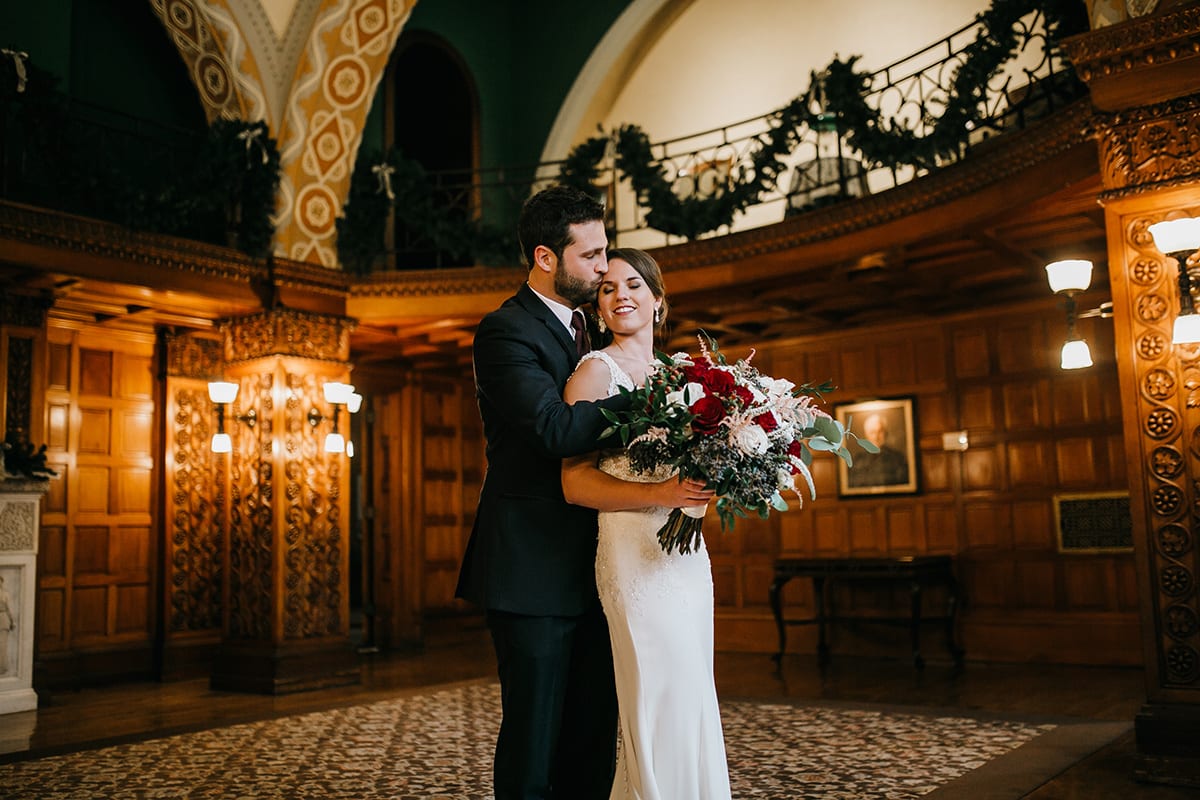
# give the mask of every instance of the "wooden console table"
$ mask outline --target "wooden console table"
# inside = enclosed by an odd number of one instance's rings
[[[828,663],[829,651],[826,636],[826,623],[852,619],[864,622],[907,623],[910,628],[912,653],[915,666],[919,669],[924,666],[919,643],[921,622],[940,621],[944,623],[946,644],[957,666],[962,667],[964,652],[955,642],[955,617],[961,599],[951,557],[942,555],[887,558],[782,558],[775,562],[774,579],[770,588],[770,601],[779,635],[779,651],[773,658],[779,663],[786,649],[786,625],[816,624],[818,628],[818,658],[821,665]],[[888,583],[907,582],[910,591],[911,611],[907,617],[827,616],[825,608],[825,590],[827,583],[835,581]],[[813,582],[816,615],[809,619],[784,619],[780,592],[791,579],[809,577]],[[947,586],[948,593],[946,614],[922,619],[922,591],[925,586]]]

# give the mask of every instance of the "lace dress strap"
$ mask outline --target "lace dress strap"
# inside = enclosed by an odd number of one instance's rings
[[[579,365],[589,360],[601,360],[609,367],[610,378],[607,395],[616,395],[619,388],[632,389],[636,388],[633,380],[616,362],[608,353],[601,350],[594,350],[585,354],[579,361]]]

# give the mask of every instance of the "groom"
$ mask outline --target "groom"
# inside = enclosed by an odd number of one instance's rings
[[[622,398],[569,405],[561,400],[564,385],[587,345],[573,336],[573,317],[582,335],[582,312],[572,310],[593,300],[607,267],[603,206],[579,190],[555,185],[527,199],[518,222],[518,236],[529,271],[527,284],[479,323],[473,344],[476,393],[484,428],[488,467],[456,594],[484,607],[498,661],[503,716],[493,764],[496,800],[543,798],[568,800],[607,799],[613,778],[617,711],[608,630],[597,596],[594,571],[597,537],[596,511],[568,504],[563,497],[560,471],[562,458],[595,450],[605,423],[600,407],[621,408]]]

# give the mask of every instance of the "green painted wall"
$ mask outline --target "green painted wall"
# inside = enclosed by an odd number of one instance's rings
[[[587,3],[552,0],[419,0],[405,29],[433,32],[448,42],[461,55],[477,85],[481,108],[481,161],[484,166],[516,166],[536,164],[557,113],[575,79],[601,38],[628,4],[628,0],[593,0]]]
[[[147,3],[127,0],[39,0],[35,3],[0,2],[0,43],[29,53],[31,63],[56,75],[58,89],[72,98],[138,119],[193,130],[204,130],[207,126],[202,107],[181,57]]]

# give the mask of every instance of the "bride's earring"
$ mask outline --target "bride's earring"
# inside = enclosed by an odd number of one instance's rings
[[[600,333],[605,333],[607,330],[607,326],[602,315],[597,315],[597,327]]]
[[[658,325],[661,321],[661,306],[655,308],[654,315],[654,324]]]

